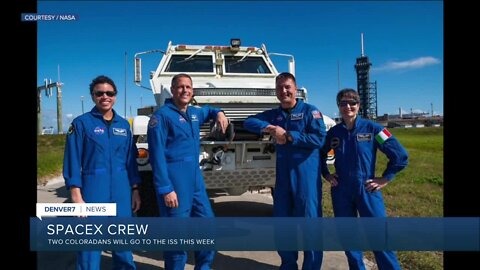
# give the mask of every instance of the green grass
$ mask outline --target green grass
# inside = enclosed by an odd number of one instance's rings
[[[37,184],[44,184],[50,178],[57,175],[61,174],[62,169],[65,138],[66,135],[44,135],[40,136],[37,136]]]
[[[409,165],[395,177],[393,181],[386,187],[382,191],[387,210],[387,215],[391,217],[443,217],[443,185],[444,177],[443,170],[444,166],[443,159],[443,127],[438,128],[415,128],[406,129],[398,128],[389,130],[404,146],[409,154]],[[443,252],[434,252],[398,251],[398,257],[403,269],[443,269]],[[329,184],[324,181],[323,198],[323,204],[324,216],[329,217],[333,216]],[[377,156],[377,177],[381,175],[386,166],[387,159],[380,151]],[[374,261],[373,253],[365,252],[366,257],[370,260]]]

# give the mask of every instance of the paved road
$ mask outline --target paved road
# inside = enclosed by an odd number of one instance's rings
[[[268,192],[262,193],[250,193],[248,192],[238,196],[212,196],[213,204],[213,208],[216,216],[271,216],[272,212],[272,200],[271,196]],[[276,270],[280,264],[280,259],[277,253],[272,251],[218,251],[211,269],[218,270]],[[75,269],[75,252],[38,252],[37,261],[37,270],[54,270],[59,269],[71,270]],[[68,201],[68,193],[61,178],[50,180],[48,185],[44,186],[38,186],[37,191],[37,202],[56,202],[60,203]],[[138,270],[154,270],[163,269],[163,261],[162,252],[141,252],[135,251],[134,258]],[[322,266],[322,270],[339,270],[348,269],[346,258],[343,252],[330,251],[324,253],[324,260]],[[102,261],[102,269],[111,269],[112,259],[110,252],[103,252]],[[193,253],[189,251],[189,256],[185,270],[192,270],[194,263]],[[365,261],[367,269],[374,269],[374,263],[366,260]],[[299,252],[299,266],[303,259],[302,252]]]

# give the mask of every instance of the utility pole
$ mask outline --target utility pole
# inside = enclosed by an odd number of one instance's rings
[[[41,88],[40,90],[37,86],[37,135],[41,135],[42,133],[42,117],[41,110],[42,112],[41,105]]]
[[[57,130],[58,134],[63,134],[63,125],[62,106],[62,97],[61,84],[56,87],[57,91]],[[60,82],[60,67],[58,63],[57,68],[57,74],[58,82]]]
[[[57,91],[57,128],[58,134],[63,134],[63,126],[62,117],[63,119],[62,112],[62,96],[61,85],[60,85],[56,87]]]

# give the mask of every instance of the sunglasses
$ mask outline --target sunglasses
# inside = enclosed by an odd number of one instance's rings
[[[343,100],[341,101],[337,104],[341,107],[343,107],[347,106],[347,104],[351,106],[354,106],[358,104],[358,102],[354,100]]]
[[[94,91],[94,95],[97,97],[102,97],[105,93],[108,97],[112,97],[116,96],[117,93],[114,91]]]

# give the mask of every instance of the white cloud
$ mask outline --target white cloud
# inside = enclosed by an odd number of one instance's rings
[[[384,71],[401,70],[405,70],[422,68],[427,66],[439,64],[440,60],[436,58],[428,56],[426,57],[421,57],[409,60],[396,62],[395,61],[389,62],[381,66],[376,68],[372,68],[372,71]]]

